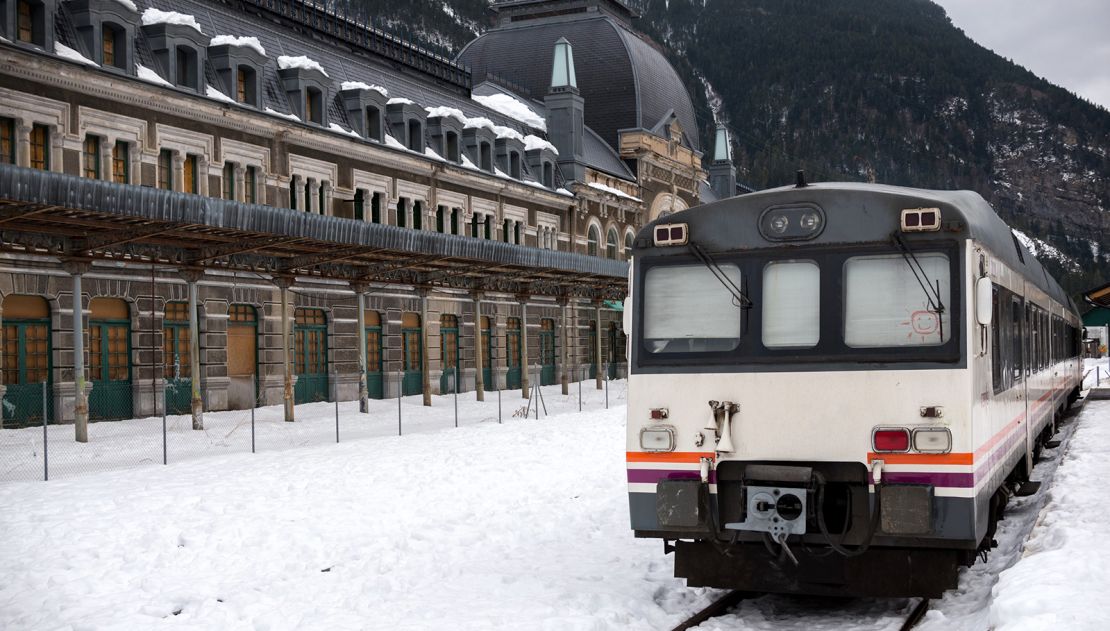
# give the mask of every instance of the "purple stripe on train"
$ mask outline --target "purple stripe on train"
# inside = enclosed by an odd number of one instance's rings
[[[680,470],[640,469],[628,469],[628,483],[657,483],[661,480],[668,479],[700,479],[700,471]],[[716,483],[716,471],[710,471],[709,476],[709,481],[712,485]]]

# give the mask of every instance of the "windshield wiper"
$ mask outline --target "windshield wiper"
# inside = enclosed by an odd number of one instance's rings
[[[733,304],[738,307],[745,309],[751,308],[755,305],[732,280],[723,271],[707,252],[691,241],[688,245],[695,255],[725,288],[732,296]]]
[[[938,314],[943,314],[945,309],[940,292],[940,280],[936,281],[935,287],[915,255],[908,245],[901,237],[898,232],[892,232],[892,238],[901,251],[902,256],[911,270],[922,289],[928,302],[929,310]]]

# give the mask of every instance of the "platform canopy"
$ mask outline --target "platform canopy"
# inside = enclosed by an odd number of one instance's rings
[[[1110,309],[1110,282],[1099,287],[1089,290],[1083,294],[1084,300],[1090,304],[1097,307],[1101,307],[1105,309]]]
[[[178,266],[184,269],[213,269],[251,271],[279,277],[319,277],[358,283],[377,283],[501,292],[524,295],[612,299],[624,298],[628,263],[602,258],[435,232],[370,223],[362,221],[86,178],[0,164],[0,251],[52,256],[64,260],[105,260]]]

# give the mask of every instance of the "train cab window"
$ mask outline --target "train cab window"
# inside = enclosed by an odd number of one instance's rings
[[[816,346],[819,340],[820,324],[819,310],[820,302],[820,270],[817,264],[811,261],[780,261],[767,264],[763,271],[762,296],[762,343],[767,348],[808,348]]]
[[[951,296],[949,258],[941,253],[923,253],[916,257],[929,280],[934,284],[939,283],[939,298],[945,309],[938,314],[935,304],[936,297],[919,283],[912,269],[900,255],[869,256],[849,258],[844,265],[845,309],[845,344],[854,348],[925,346],[941,345],[951,339],[952,329],[950,312]]]
[[[702,265],[658,266],[647,271],[645,276],[643,334],[645,350],[652,354],[675,353],[724,352],[734,350],[739,346],[743,311],[731,293],[711,271]],[[722,264],[719,269],[738,288],[742,288],[740,270],[736,265]]]

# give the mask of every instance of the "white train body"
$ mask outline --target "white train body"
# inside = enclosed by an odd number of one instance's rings
[[[1007,495],[1026,476],[1041,442],[1053,434],[1055,420],[1079,391],[1078,316],[1070,301],[979,196],[853,184],[821,184],[744,196],[679,213],[647,226],[637,239],[628,310],[630,364],[626,453],[632,527],[638,536],[675,541],[676,573],[693,584],[756,590],[834,594],[933,595],[954,586],[956,570],[988,547]],[[778,208],[789,214],[819,212],[815,236],[775,241],[766,223]],[[903,210],[938,212],[935,231],[906,225]],[[905,321],[892,320],[887,299],[906,302]],[[738,316],[740,331],[732,341],[713,331],[729,330]],[[674,227],[674,239],[657,238]]]

